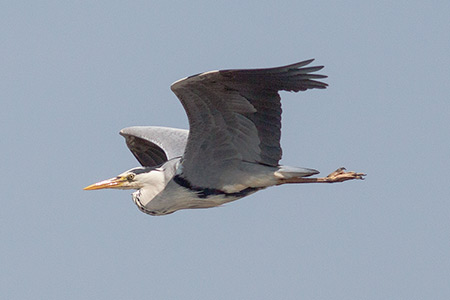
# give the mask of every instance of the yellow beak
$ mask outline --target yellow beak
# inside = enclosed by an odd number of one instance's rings
[[[127,179],[123,177],[116,177],[114,178],[109,179],[93,184],[88,186],[83,189],[86,190],[94,190],[108,188],[117,188],[121,187],[124,183],[125,182],[127,182]]]

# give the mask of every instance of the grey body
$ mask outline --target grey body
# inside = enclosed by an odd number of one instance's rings
[[[221,205],[236,200],[254,193],[259,190],[277,184],[278,177],[273,174],[278,174],[279,177],[287,174],[288,177],[309,176],[318,172],[312,169],[298,168],[291,168],[291,173],[283,171],[290,171],[282,166],[277,167],[263,166],[256,164],[248,163],[244,164],[243,172],[239,176],[246,177],[247,181],[253,180],[253,183],[247,183],[248,186],[238,187],[233,191],[226,191],[217,189],[192,186],[189,181],[181,178],[181,157],[177,157],[169,160],[161,166],[150,171],[149,174],[153,174],[153,185],[141,188],[132,194],[133,200],[140,210],[145,213],[152,215],[162,215],[169,214],[181,209],[205,208],[209,208]]]
[[[171,178],[170,178],[163,190],[154,196],[153,195],[153,191],[145,188],[140,189],[132,194],[133,200],[140,210],[145,213],[152,215],[162,215],[169,214],[182,209],[207,208],[215,207],[241,198],[257,191],[257,189],[244,194],[227,194],[218,192],[214,193],[209,193],[204,190],[194,190],[188,187],[181,185]],[[175,175],[180,162],[181,158],[176,158],[171,161],[163,165],[162,168],[166,173]]]

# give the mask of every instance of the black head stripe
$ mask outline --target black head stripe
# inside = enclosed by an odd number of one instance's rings
[[[148,173],[153,170],[157,168],[154,167],[139,167],[135,168],[128,171],[131,172],[137,175],[139,174]]]

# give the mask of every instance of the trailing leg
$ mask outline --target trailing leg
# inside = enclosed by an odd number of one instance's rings
[[[343,181],[358,179],[363,180],[365,175],[367,174],[354,172],[353,171],[349,172],[344,171],[347,170],[342,167],[331,173],[328,176],[319,178],[311,178],[299,177],[283,179],[279,179],[277,185],[289,183],[326,183],[345,182]]]

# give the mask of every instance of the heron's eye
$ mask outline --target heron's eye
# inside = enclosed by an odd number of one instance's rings
[[[127,176],[127,180],[130,181],[134,179],[135,175],[136,174],[128,174]]]

